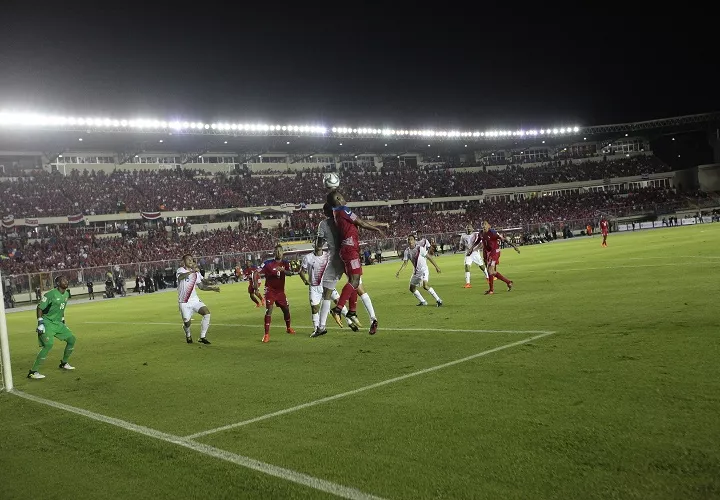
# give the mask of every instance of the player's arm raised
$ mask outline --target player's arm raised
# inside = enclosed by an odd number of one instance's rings
[[[382,238],[386,238],[386,236],[382,229],[383,228],[388,228],[390,223],[374,222],[367,221],[357,217],[354,221],[355,225],[361,228],[377,232],[381,235]]]

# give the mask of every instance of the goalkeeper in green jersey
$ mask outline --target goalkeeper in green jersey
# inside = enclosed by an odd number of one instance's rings
[[[45,294],[37,307],[37,331],[39,345],[41,349],[27,377],[31,379],[41,379],[46,377],[37,371],[52,348],[55,337],[67,343],[64,352],[59,368],[65,370],[75,370],[67,361],[73,351],[76,339],[72,332],[65,324],[64,312],[70,295],[68,288],[69,283],[66,277],[58,276],[55,280],[56,287]]]

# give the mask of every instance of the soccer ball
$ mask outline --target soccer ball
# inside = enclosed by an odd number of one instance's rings
[[[339,176],[335,173],[329,173],[324,176],[323,182],[325,187],[329,189],[335,189],[339,187],[340,183]]]

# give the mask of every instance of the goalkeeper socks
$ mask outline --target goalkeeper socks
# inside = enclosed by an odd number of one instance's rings
[[[205,338],[210,325],[210,314],[207,314],[203,316],[201,323],[201,327],[200,338]]]
[[[441,298],[439,297],[432,287],[427,290],[436,301],[441,302],[442,302]]]
[[[465,274],[465,278],[466,284],[469,284],[470,282],[470,272],[466,271]]]
[[[76,340],[74,336],[74,335],[67,339],[67,341],[66,346],[64,350],[63,358],[62,359],[62,363],[67,363],[69,358],[74,350],[75,340]]]
[[[317,328],[319,324],[319,313],[312,313],[311,316],[312,323],[314,328]]]
[[[364,305],[368,313],[371,320],[375,320],[376,319],[375,312],[373,307],[372,302],[368,293],[366,293],[362,295],[361,294],[360,298]]]
[[[422,303],[426,303],[425,299],[424,299],[419,290],[416,289],[414,292],[412,292],[415,297]]]
[[[331,301],[329,300],[323,299],[321,303],[319,315],[319,327],[322,331],[326,326],[327,320],[331,307]]]
[[[271,315],[266,314],[264,317],[264,332],[265,334],[269,334],[270,327],[271,321]]]

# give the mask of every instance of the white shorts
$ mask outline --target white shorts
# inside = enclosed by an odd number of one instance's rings
[[[429,281],[429,268],[424,269],[426,270],[420,272],[416,272],[411,276],[410,281],[410,285],[416,286],[420,286],[424,280],[425,282]]]
[[[323,288],[322,284],[317,286],[309,286],[309,301],[312,306],[320,304],[322,299],[323,293]]]
[[[334,289],[344,273],[344,265],[339,255],[337,254],[331,257],[323,274],[321,282],[322,287],[330,289]]]
[[[482,256],[478,250],[474,251],[469,255],[466,255],[465,258],[465,262],[464,260],[465,265],[470,265],[474,263],[480,266],[484,265],[484,262]]]
[[[184,322],[190,321],[193,314],[198,312],[202,308],[206,306],[202,301],[198,300],[193,300],[186,303],[179,303],[179,308],[182,318]]]

